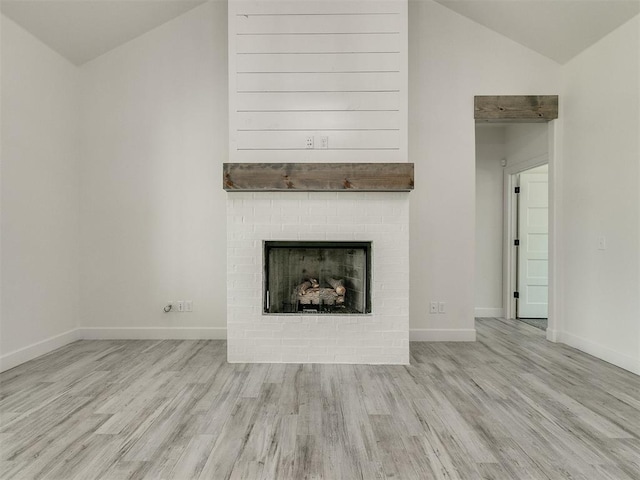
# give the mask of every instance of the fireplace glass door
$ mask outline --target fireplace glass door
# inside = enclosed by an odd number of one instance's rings
[[[298,313],[362,314],[371,313],[371,242],[302,242],[264,241],[264,293],[263,297],[264,313],[273,314]]]

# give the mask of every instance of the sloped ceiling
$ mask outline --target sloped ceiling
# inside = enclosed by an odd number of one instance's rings
[[[0,11],[78,66],[168,21],[205,2],[207,0],[0,0]],[[562,64],[567,61],[640,12],[640,0],[434,0],[446,7]]]
[[[205,0],[49,0],[1,0],[0,5],[1,12],[75,64],[80,65],[168,21],[205,2]]]
[[[565,63],[640,12],[640,0],[434,0],[448,8],[509,38],[561,64]]]

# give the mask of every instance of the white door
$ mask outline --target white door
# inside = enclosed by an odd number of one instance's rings
[[[518,318],[547,318],[548,314],[548,170],[546,165],[519,174],[520,192],[518,200],[518,235],[519,239],[518,258]]]

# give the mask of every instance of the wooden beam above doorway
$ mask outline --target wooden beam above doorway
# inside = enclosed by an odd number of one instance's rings
[[[476,121],[480,123],[487,122],[546,122],[558,118],[558,95],[522,96],[515,95],[511,96],[474,96],[474,117]]]

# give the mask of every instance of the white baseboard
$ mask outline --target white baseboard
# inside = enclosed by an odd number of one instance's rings
[[[51,352],[70,343],[82,339],[80,329],[73,329],[58,335],[54,336],[0,356],[0,372],[8,370],[26,362]]]
[[[452,342],[472,342],[476,341],[476,329],[410,329],[410,341]]]
[[[227,329],[223,327],[81,327],[49,338],[9,353],[0,356],[0,371],[5,371],[78,340],[106,340],[110,339],[127,340],[149,339],[154,340],[191,340],[212,339],[227,340]],[[476,340],[476,329],[411,329],[410,334],[410,341],[426,341],[441,342],[445,341],[464,342],[472,342]]]
[[[612,364],[629,371],[640,376],[640,359],[619,353],[604,346],[581,337],[565,332],[557,332],[557,337],[558,341],[572,347]]]
[[[227,329],[222,327],[84,327],[80,329],[83,339],[92,340],[105,340],[109,339],[126,340],[130,339],[133,340],[186,340],[217,339],[226,340],[227,336]]]
[[[475,317],[478,318],[492,318],[490,317],[504,318],[504,308],[489,308],[475,307]]]
[[[145,328],[127,327],[81,328],[74,329],[0,356],[0,372],[8,370],[28,361],[44,355],[75,341],[83,339],[91,340],[114,339],[147,339],[160,340],[171,339],[184,340],[217,339],[226,340],[227,328],[219,327],[149,327]],[[547,339],[553,342],[561,342],[633,373],[640,375],[640,361],[636,358],[622,354],[597,343],[569,333],[552,330],[547,330]],[[410,341],[453,342],[472,342],[476,340],[476,329],[410,329]]]

